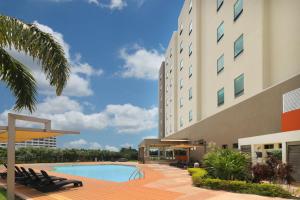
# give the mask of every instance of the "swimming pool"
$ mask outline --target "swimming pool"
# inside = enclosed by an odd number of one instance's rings
[[[130,176],[132,176],[131,179],[136,179],[141,177],[142,175],[138,168],[134,166],[120,165],[73,165],[71,166],[60,166],[54,167],[54,171],[57,172],[72,175],[81,176],[89,178],[95,178],[95,179],[111,181],[118,182],[124,182],[129,181]]]

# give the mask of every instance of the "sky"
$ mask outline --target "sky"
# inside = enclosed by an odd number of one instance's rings
[[[33,23],[43,31],[52,34],[56,41],[61,44],[71,67],[71,75],[61,97],[56,96],[45,77],[38,62],[22,52],[18,52],[13,49],[7,49],[11,56],[17,59],[27,66],[34,75],[38,85],[38,98],[37,109],[32,115],[52,120],[53,129],[74,130],[80,131],[80,135],[61,136],[57,138],[58,147],[65,148],[78,148],[118,150],[123,147],[131,146],[135,148],[145,138],[158,137],[158,71],[173,31],[177,29],[177,19],[184,0],[33,0],[1,0],[0,7],[0,14],[15,17],[27,23]],[[12,111],[15,99],[4,83],[0,81],[0,125],[7,125],[7,113]],[[22,110],[20,114],[30,114],[27,110]],[[31,126],[23,123],[18,125]]]

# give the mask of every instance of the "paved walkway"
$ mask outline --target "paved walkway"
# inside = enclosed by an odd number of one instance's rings
[[[221,191],[208,190],[195,187],[192,184],[191,179],[186,170],[182,170],[165,165],[158,165],[139,165],[145,173],[145,178],[143,179],[122,183],[118,183],[81,177],[71,176],[52,172],[48,172],[52,175],[61,176],[72,179],[77,179],[83,181],[84,186],[80,188],[70,188],[62,190],[58,192],[44,194],[37,191],[21,185],[16,185],[16,192],[25,199],[36,200],[115,200],[270,200],[275,198],[262,197],[255,195],[248,195],[232,193]],[[45,164],[43,165],[31,165],[35,169],[46,169],[50,170],[54,164]],[[0,182],[4,187],[6,182]],[[90,163],[81,163],[84,164],[92,164]]]

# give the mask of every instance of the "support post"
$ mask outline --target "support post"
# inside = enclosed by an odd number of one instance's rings
[[[287,143],[286,142],[282,142],[282,161],[283,163],[287,163]]]
[[[7,168],[8,166],[7,173],[7,199],[12,200],[16,199],[15,198],[15,193],[14,195],[15,189],[15,134],[16,136],[15,124],[16,120],[14,116],[10,114],[8,114],[8,136],[7,155]]]

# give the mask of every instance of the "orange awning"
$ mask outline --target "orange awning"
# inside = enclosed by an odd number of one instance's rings
[[[57,136],[62,135],[61,133],[49,131],[31,131],[17,130],[16,133],[15,142],[22,142],[34,139],[38,139],[45,138],[53,137]],[[8,140],[8,132],[6,131],[2,131],[0,134],[0,142],[7,142]]]

